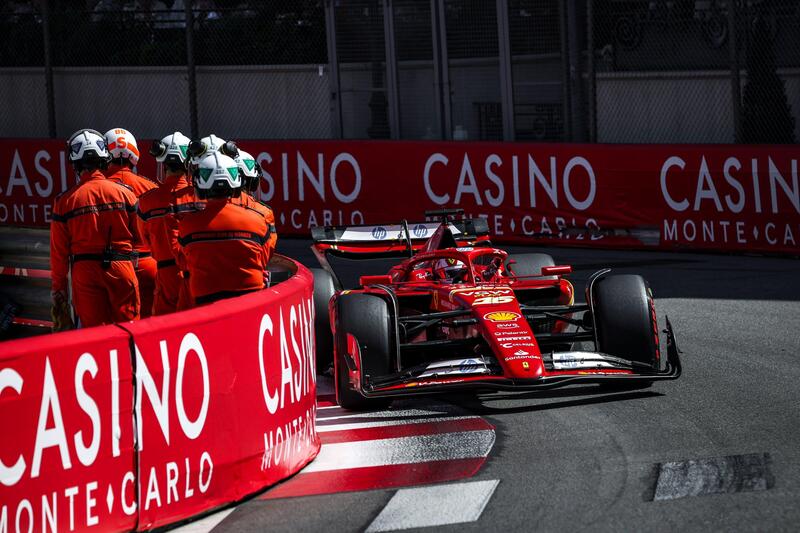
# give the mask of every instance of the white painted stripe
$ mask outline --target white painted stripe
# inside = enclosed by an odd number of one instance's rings
[[[406,410],[385,411],[365,412],[352,413],[351,411],[345,411],[349,414],[325,416],[317,416],[317,423],[335,420],[357,419],[368,418],[410,418],[434,415],[440,415],[449,414],[445,411],[440,411],[416,409],[410,409]]]
[[[317,427],[317,433],[368,428],[419,424],[423,423],[449,421],[452,420],[478,419],[480,417],[474,416],[456,416],[452,417],[441,417],[419,418],[395,420],[372,421],[357,423],[350,423],[323,425]]]
[[[338,443],[323,445],[318,457],[300,473],[305,473],[402,464],[410,464],[434,461],[451,460],[482,457],[486,457],[493,446],[495,435],[493,429],[407,437]]]
[[[499,480],[488,480],[399,490],[365,531],[371,533],[473,522],[479,519],[499,483]]]
[[[235,510],[235,508],[229,508],[208,516],[204,518],[187,524],[172,530],[173,532],[180,533],[208,533],[217,525]]]

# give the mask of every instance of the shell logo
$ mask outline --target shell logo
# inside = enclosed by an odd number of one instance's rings
[[[488,313],[483,316],[484,319],[494,322],[510,322],[518,320],[522,316],[517,313],[508,311],[496,311]]]

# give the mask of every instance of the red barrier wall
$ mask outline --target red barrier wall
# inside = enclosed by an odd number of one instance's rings
[[[446,206],[464,208],[468,214],[487,216],[495,238],[509,242],[648,247],[799,254],[800,246],[800,188],[797,164],[800,148],[793,146],[682,145],[599,145],[451,142],[375,141],[247,141],[239,144],[257,157],[265,173],[260,196],[275,209],[279,234],[307,235],[312,225],[370,223],[422,218],[423,210]],[[0,140],[0,224],[41,225],[48,221],[51,198],[71,181],[60,141]],[[560,227],[603,229],[600,233],[564,233],[559,239],[540,235],[558,235]],[[143,174],[154,176],[153,159],[144,155],[141,167]]]
[[[107,530],[133,529],[136,524],[136,466],[133,436],[133,395],[129,335],[113,325],[22,340],[0,343],[0,425],[3,429],[0,447],[0,531],[67,531],[99,526]]]
[[[313,323],[313,278],[308,270],[298,265],[298,273],[289,280],[264,291],[165,317],[0,343],[0,427],[7,428],[0,443],[0,530],[27,530],[31,519],[36,532],[56,524],[61,531],[95,526],[103,530],[145,529],[165,525],[244,497],[295,473],[317,455],[320,444],[315,431],[316,401]]]

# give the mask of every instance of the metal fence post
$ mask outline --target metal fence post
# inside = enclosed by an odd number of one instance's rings
[[[55,107],[53,72],[51,49],[50,0],[42,0],[42,20],[43,36],[45,81],[46,99],[48,123],[48,133],[49,137],[53,138],[57,137]]]
[[[391,139],[399,139],[401,134],[401,130],[399,106],[399,96],[397,62],[396,47],[394,24],[394,15],[391,0],[382,0],[384,28],[384,37],[386,61],[386,93],[388,105],[388,109],[390,133]]]
[[[579,33],[577,11],[577,0],[569,0],[566,7],[567,15],[567,27],[569,59],[570,98],[572,141],[579,142],[585,141],[585,134],[583,110],[583,85],[581,62],[581,51],[578,37]]]
[[[339,75],[339,71],[336,40],[336,31],[334,6],[332,0],[325,0],[326,35],[329,78],[330,109],[331,117],[331,134],[333,138],[339,139],[343,138],[342,115],[342,110],[340,94]]]
[[[507,141],[513,141],[515,137],[513,83],[513,75],[511,63],[511,45],[510,40],[508,4],[508,0],[496,0],[498,32],[499,68],[501,96],[501,104],[503,123],[503,138]]]
[[[190,124],[191,138],[198,138],[198,129],[196,71],[193,34],[193,23],[192,0],[186,0],[184,4],[186,31],[185,29],[186,43],[187,75],[188,83]]]
[[[596,78],[595,52],[594,33],[594,0],[587,0],[587,6],[586,10],[587,20],[587,39],[588,61],[587,65],[588,85],[589,94],[588,97],[588,103],[589,141],[593,143],[597,143]]]
[[[567,24],[566,2],[563,0],[558,2],[559,10],[559,28],[561,49],[562,71],[562,109],[564,129],[564,141],[568,141],[572,140],[572,128],[571,91],[569,59],[569,48]]]
[[[439,85],[438,97],[442,129],[441,137],[446,140],[452,139],[452,118],[449,70],[444,0],[432,0],[432,16],[434,55],[434,63],[438,73],[436,81]]]
[[[737,35],[737,6],[738,0],[728,0],[728,7],[729,45],[731,68],[731,92],[733,108],[734,134],[734,143],[741,143],[741,79]]]

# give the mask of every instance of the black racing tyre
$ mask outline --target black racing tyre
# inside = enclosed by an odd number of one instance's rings
[[[333,338],[330,325],[328,305],[336,290],[333,278],[328,272],[322,269],[311,269],[314,279],[314,301],[315,315],[314,322],[316,353],[316,368],[318,373],[324,373],[333,362]]]
[[[391,368],[392,326],[387,303],[378,296],[360,293],[341,295],[337,301],[337,327],[335,340],[337,349],[336,381],[337,403],[345,409],[357,410],[378,409],[388,406],[391,400],[382,398],[378,399],[367,399],[353,389],[349,382],[344,354],[347,350],[347,334],[353,335],[357,340],[361,352],[362,374],[374,377],[388,374]]]
[[[517,276],[527,276],[540,275],[542,267],[551,266],[555,265],[554,259],[549,254],[539,253],[525,253],[521,254],[511,254],[507,259],[516,261],[516,263],[510,265],[510,269],[513,274]]]
[[[598,340],[598,350],[603,353],[650,366],[654,371],[658,370],[660,357],[657,324],[652,294],[646,281],[640,275],[613,275],[604,277],[596,281],[592,291],[594,317]],[[648,388],[652,383],[639,383],[633,387],[625,386],[622,380],[612,388]]]

